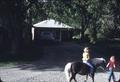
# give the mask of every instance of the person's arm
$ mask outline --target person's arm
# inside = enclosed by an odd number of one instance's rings
[[[82,61],[84,61],[84,52],[82,55]]]
[[[110,64],[110,62],[107,62],[109,63],[105,66],[108,68]]]
[[[113,67],[116,68],[115,61]]]

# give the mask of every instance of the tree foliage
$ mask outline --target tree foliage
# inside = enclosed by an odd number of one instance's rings
[[[119,12],[120,14],[119,4],[120,2],[117,0],[71,0],[67,1],[59,0],[58,1],[54,0],[46,0],[48,1],[44,4],[44,8],[46,13],[49,18],[53,18],[60,21],[61,22],[63,22],[76,28],[82,29],[81,30],[80,35],[81,33],[81,38],[85,39],[84,38],[86,30],[91,31],[87,33],[89,33],[89,37],[91,41],[92,42],[96,41],[99,38],[115,38],[115,37],[119,38],[120,29],[119,23]],[[112,35],[113,37],[110,36]]]
[[[0,3],[0,12],[1,10],[0,17],[0,31],[1,33],[0,38],[1,40],[0,45],[3,46],[1,49],[3,49],[4,47],[5,44],[6,47],[4,48],[8,49],[15,51],[20,50],[24,45],[28,45],[31,44],[31,30],[32,24],[38,21],[41,21],[48,18],[52,18],[59,21],[74,27],[76,30],[76,28],[82,31],[80,31],[79,35],[81,35],[81,40],[84,40],[87,33],[87,35],[89,35],[90,42],[93,42],[100,38],[120,38],[120,4],[119,6],[120,2],[119,0],[11,0],[1,0]]]

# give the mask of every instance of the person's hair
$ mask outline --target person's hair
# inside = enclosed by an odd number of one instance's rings
[[[89,47],[85,47],[84,50],[85,51],[89,51]]]

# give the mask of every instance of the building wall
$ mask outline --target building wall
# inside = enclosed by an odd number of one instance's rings
[[[34,31],[35,35],[34,33],[35,40],[40,40],[42,38],[40,37],[42,32],[49,32],[53,33],[54,37],[56,41],[61,41],[59,40],[63,41],[67,41],[72,39],[72,31],[67,29],[53,28],[35,28],[35,33]]]

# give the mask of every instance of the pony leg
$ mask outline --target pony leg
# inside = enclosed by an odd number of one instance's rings
[[[94,74],[92,77],[92,82],[94,82]]]
[[[67,72],[65,72],[66,77],[67,81],[67,82],[71,82],[72,77],[69,71]]]
[[[88,75],[86,75],[86,82],[88,79]]]
[[[88,78],[88,75],[86,75],[86,80],[85,78],[84,82],[87,82]]]
[[[67,63],[69,64],[66,64],[64,71],[66,76],[67,81],[70,82],[71,82],[72,78],[72,74],[70,70],[71,70],[71,63]]]
[[[92,81],[94,82],[94,78],[92,78]]]
[[[76,74],[72,74],[70,78],[70,82],[72,81],[73,78],[75,82],[77,82],[76,77],[75,79]]]
[[[75,73],[74,80],[76,82],[77,82],[76,77],[75,79],[76,74]]]
[[[73,78],[71,77],[69,81],[70,82],[71,82]]]
[[[74,77],[74,81],[77,82],[77,81]]]

